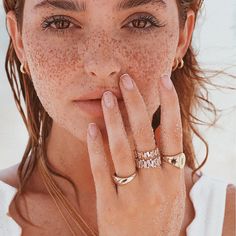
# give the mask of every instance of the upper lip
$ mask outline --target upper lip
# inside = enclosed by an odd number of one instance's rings
[[[103,95],[104,92],[109,91],[110,91],[116,96],[117,100],[123,100],[122,95],[121,97],[121,93],[107,89],[105,90],[97,90],[85,93],[79,97],[73,100],[74,101],[88,100],[92,100],[101,99]]]

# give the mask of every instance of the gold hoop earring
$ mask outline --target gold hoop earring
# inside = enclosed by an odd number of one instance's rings
[[[182,58],[180,60],[180,65],[178,65],[178,69],[182,69],[184,65],[184,62]]]
[[[182,58],[180,59],[175,58],[174,65],[172,68],[172,72],[176,70],[178,67],[178,69],[182,69],[184,65],[184,62]]]
[[[178,67],[179,63],[179,59],[175,58],[174,61],[174,66],[172,68],[172,72],[176,70]]]
[[[20,70],[22,74],[26,74],[26,72],[24,68],[24,64],[21,64],[20,69]]]

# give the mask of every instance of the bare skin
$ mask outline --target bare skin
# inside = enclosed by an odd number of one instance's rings
[[[18,57],[22,63],[27,62],[34,85],[41,102],[53,120],[53,127],[48,142],[48,156],[51,163],[64,174],[70,176],[80,191],[81,209],[90,224],[96,227],[95,190],[94,182],[88,155],[86,135],[88,124],[93,122],[98,125],[104,138],[104,144],[110,168],[114,174],[114,168],[109,149],[106,126],[104,120],[102,109],[94,115],[76,107],[73,101],[92,90],[99,89],[101,93],[104,91],[109,90],[116,94],[117,98],[122,98],[118,85],[118,77],[123,73],[132,74],[145,102],[150,119],[160,104],[158,89],[159,78],[164,74],[170,74],[174,59],[183,57],[189,45],[193,29],[194,16],[190,11],[184,30],[179,31],[178,12],[175,1],[169,0],[165,8],[158,5],[149,5],[127,10],[120,13],[114,13],[112,9],[114,3],[110,1],[87,1],[89,10],[81,16],[77,13],[47,7],[34,9],[35,1],[26,1],[24,15],[23,34],[19,35],[15,18],[12,12],[8,14],[8,26]],[[55,207],[48,196],[36,170],[28,186],[29,215],[33,216],[32,220],[38,224],[44,225],[46,229],[41,235],[47,235],[57,230],[64,235],[70,235]],[[119,24],[131,14],[146,11],[156,16],[163,26],[141,34],[137,33],[132,33],[115,28]],[[85,32],[78,28],[73,27],[64,34],[57,34],[53,30],[42,31],[40,24],[43,18],[51,14],[56,15],[67,15],[74,19],[74,25],[81,25],[85,27]],[[188,198],[182,231],[184,234],[186,226],[192,221],[194,214],[191,203]],[[125,128],[131,144],[132,144],[132,134],[128,121],[128,116],[123,104],[121,102],[120,106]],[[30,227],[22,225],[24,235],[36,235],[42,233]],[[72,194],[72,188],[60,179],[59,184],[69,198]],[[189,169],[185,170],[185,180],[188,193],[191,187]],[[11,213],[14,217],[14,206]]]
[[[15,210],[14,203],[11,204],[10,209],[10,216],[22,227],[23,235],[21,236],[36,235],[48,235],[53,234],[66,236],[70,234],[61,216],[55,206],[52,202],[50,197],[45,190],[39,176],[38,172],[36,171],[33,177],[30,181],[30,186],[34,186],[34,189],[31,188],[26,195],[29,216],[33,223],[43,226],[43,230],[40,230],[29,225],[23,222]],[[235,186],[229,185],[227,189],[225,216],[222,236],[229,236],[235,234],[235,207],[236,191]],[[187,193],[185,214],[183,223],[181,227],[181,232],[179,236],[186,236],[186,229],[194,218],[195,214],[193,206],[189,196],[189,192],[194,184],[201,178],[196,174],[194,175],[193,182],[191,176],[192,170],[186,166],[185,171],[186,195]],[[87,196],[87,201],[85,197],[81,202],[84,215],[89,223],[96,228],[97,222],[94,196]],[[16,188],[18,187],[17,172],[18,164],[0,171],[0,180]],[[25,208],[23,206],[22,213],[26,214]]]
[[[50,197],[46,191],[44,186],[40,178],[39,173],[36,171],[33,176],[30,180],[30,184],[31,188],[26,194],[26,198],[28,209],[29,216],[33,223],[37,224],[44,228],[39,230],[22,221],[16,211],[13,203],[10,208],[10,214],[13,218],[22,228],[23,232],[22,236],[33,235],[49,235],[53,233],[57,232],[57,235],[71,235],[66,225]],[[186,193],[187,193],[185,214],[183,223],[181,227],[181,232],[180,236],[186,236],[186,227],[190,224],[194,217],[194,209],[191,201],[188,194],[191,189],[193,185],[200,178],[196,173],[194,176],[193,183],[191,176],[192,170],[186,166],[185,169],[185,173]],[[81,197],[81,202],[80,202],[83,215],[92,227],[97,228],[96,209],[96,200],[94,195],[88,195]],[[0,172],[0,180],[16,188],[18,184],[16,173],[18,164]],[[22,213],[27,214],[25,209],[23,206]],[[71,199],[71,200],[75,206],[74,198]]]

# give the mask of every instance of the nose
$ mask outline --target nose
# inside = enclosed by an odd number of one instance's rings
[[[112,77],[117,77],[120,73],[121,69],[121,65],[118,60],[119,59],[115,58],[114,53],[115,48],[110,48],[113,46],[103,44],[102,46],[101,42],[96,48],[95,44],[90,45],[90,51],[88,48],[86,59],[84,63],[84,68],[89,77],[97,77],[97,79],[104,79]]]

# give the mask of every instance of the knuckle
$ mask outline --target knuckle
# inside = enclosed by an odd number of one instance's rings
[[[169,97],[162,102],[168,106],[169,107],[174,107],[172,108],[177,107],[179,106],[179,101],[178,97],[176,93],[172,93],[167,96]]]
[[[147,124],[143,124],[143,120],[141,121],[140,121],[136,127],[133,132],[134,136],[144,140],[147,141],[146,137],[147,138],[148,136],[148,138],[150,137],[149,132],[150,128],[151,130],[151,125]]]
[[[120,157],[127,156],[127,154],[130,154],[130,149],[128,145],[127,146],[128,142],[128,141],[126,142],[118,140],[119,141],[115,141],[112,145],[111,143],[111,150],[114,155]]]
[[[96,180],[98,181],[103,179],[103,173],[102,175],[103,171],[102,173],[101,169],[99,165],[94,165],[93,168],[93,175],[96,176]]]
[[[96,148],[94,149],[94,153],[96,156],[100,156],[104,154],[104,151],[100,148]]]

